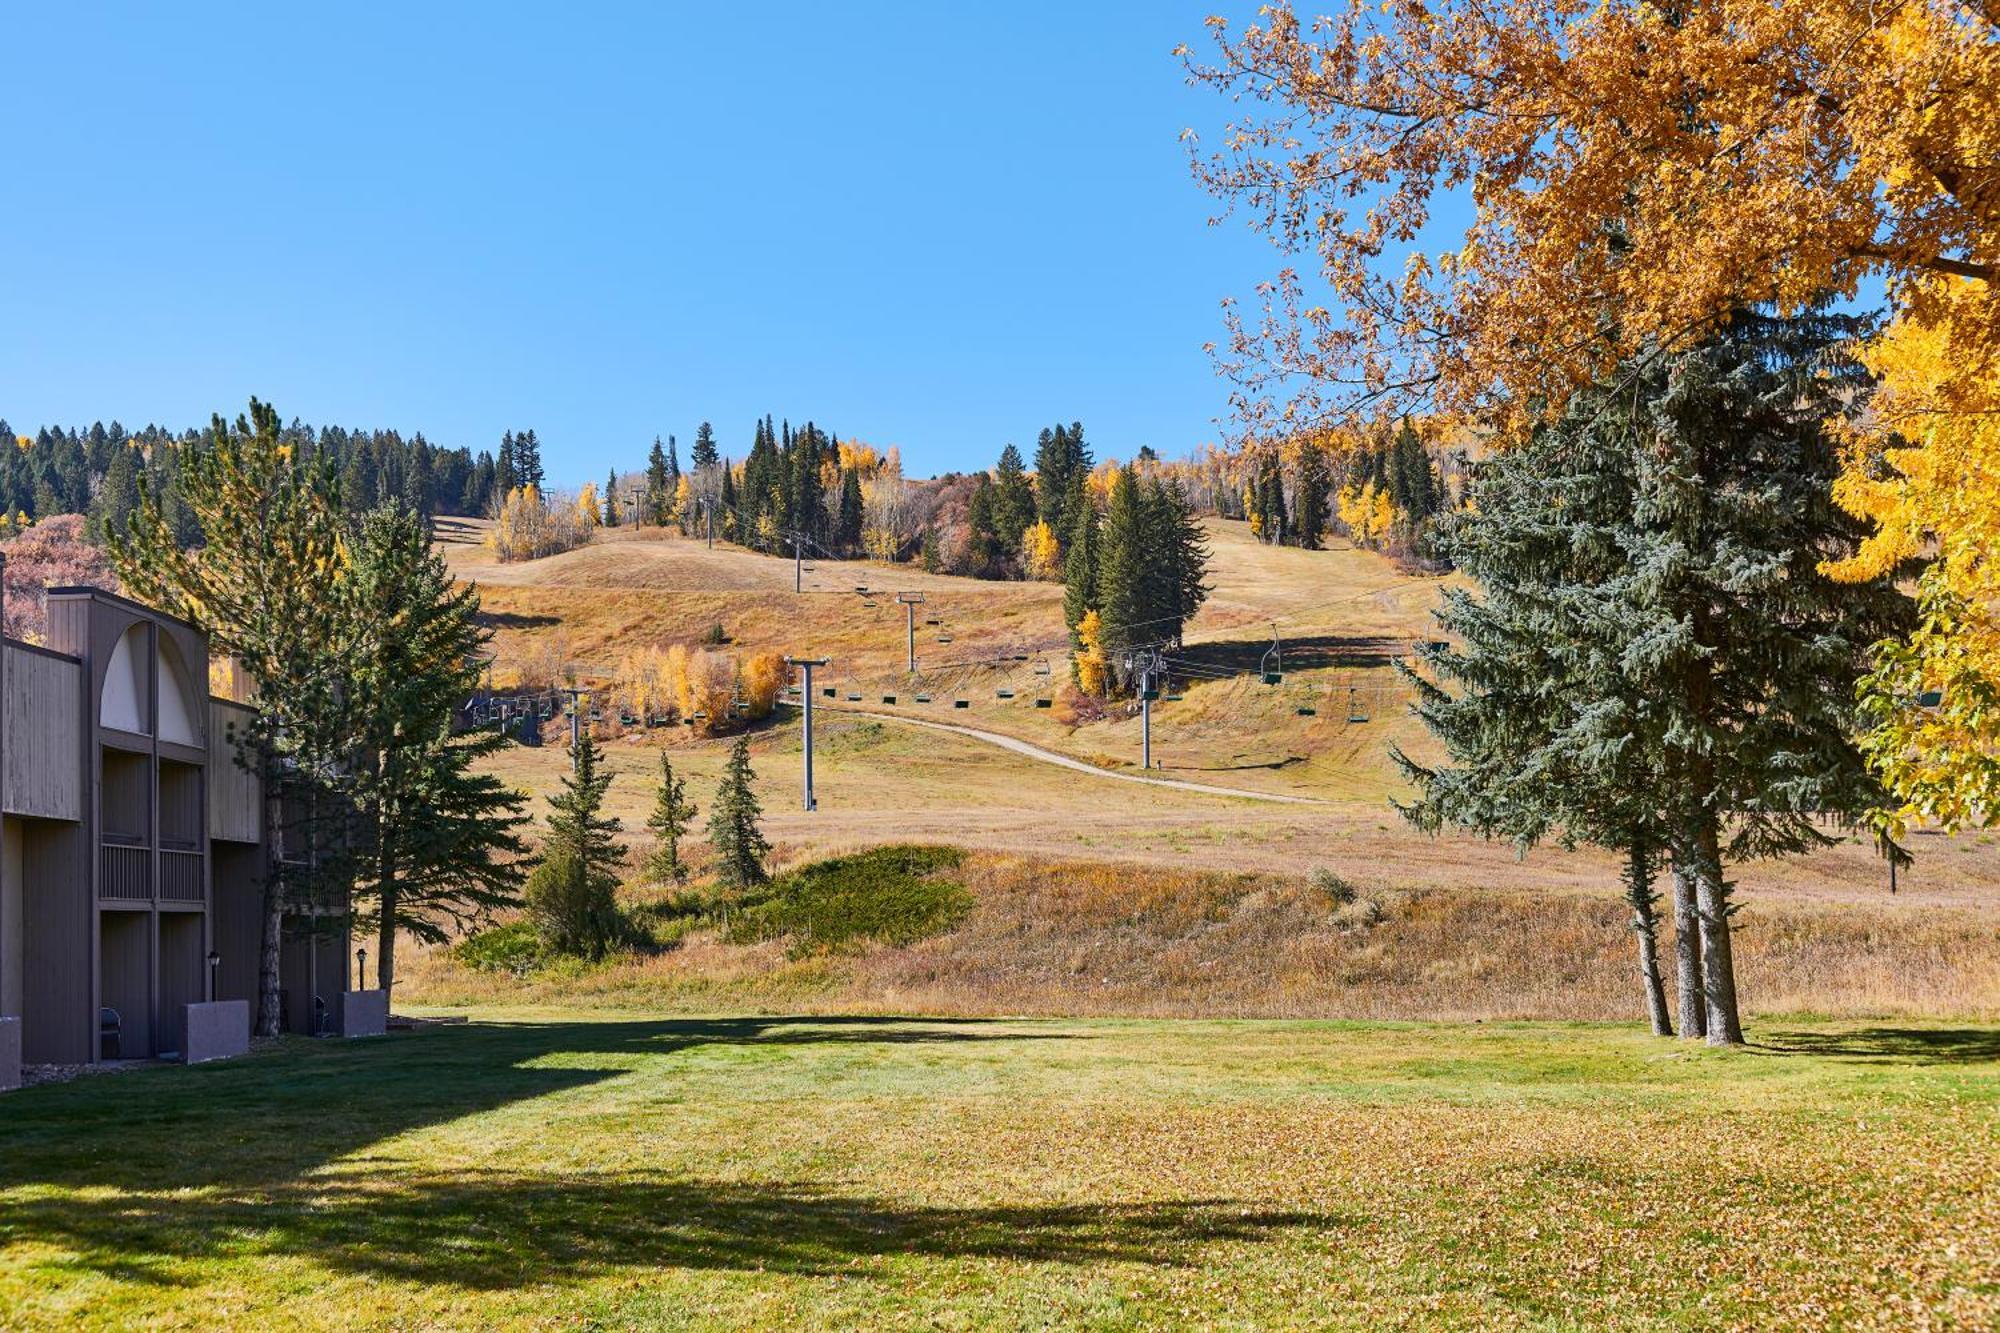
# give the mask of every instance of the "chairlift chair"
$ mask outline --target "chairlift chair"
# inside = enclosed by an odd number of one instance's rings
[[[1361,704],[1358,689],[1349,686],[1348,695],[1348,709],[1347,722],[1352,723],[1365,723],[1370,720],[1368,714]]]
[[[967,698],[955,698],[952,706],[956,709],[969,709],[971,703]]]
[[[913,696],[916,703],[925,704],[932,702],[932,696],[928,693],[918,693]]]
[[[941,645],[949,644],[953,642],[953,636],[948,633],[942,633],[937,636],[937,642]]]
[[[839,695],[836,687],[827,686],[829,687],[823,687],[822,692],[823,696],[827,698],[835,698]]]
[[[863,696],[858,692],[849,692],[846,696],[846,702],[860,702]]]
[[[892,693],[881,695],[883,705],[895,705],[898,701],[898,696]]]
[[[1050,709],[1053,705],[1053,699],[1047,696],[1039,696],[1034,699],[1034,707],[1038,709]]]
[[[1002,687],[996,690],[996,698],[1003,700],[1012,700],[1015,696],[1015,692],[1012,688]]]

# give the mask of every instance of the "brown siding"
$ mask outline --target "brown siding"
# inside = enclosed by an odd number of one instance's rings
[[[0,804],[7,813],[73,821],[82,817],[83,775],[77,759],[83,752],[80,729],[83,722],[81,667],[75,662],[7,644],[4,672],[4,712],[0,717],[6,740],[0,751]]]
[[[94,1058],[95,1024],[92,936],[95,912],[84,830],[79,824],[20,821],[24,949],[32,965],[24,977],[23,1016],[24,1059],[38,1063],[74,1063]]]
[[[212,838],[252,844],[260,840],[262,816],[260,784],[254,772],[239,763],[237,740],[245,735],[252,715],[249,709],[224,701],[210,700],[208,783],[209,795],[209,833]]]

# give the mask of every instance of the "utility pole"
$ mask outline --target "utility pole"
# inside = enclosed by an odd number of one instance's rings
[[[811,659],[785,657],[785,665],[799,668],[802,673],[802,689],[803,809],[808,812],[817,810],[813,776],[813,733],[812,729],[814,697],[813,672],[815,668],[828,666],[829,658]]]
[[[920,591],[912,593],[897,593],[896,598],[898,603],[905,605],[907,622],[907,671],[914,676],[917,669],[914,648],[914,608],[925,603],[925,594]]]
[[[802,548],[803,536],[800,532],[794,531],[793,538],[795,561],[795,594],[802,593]]]
[[[1127,667],[1138,672],[1138,690],[1141,707],[1142,733],[1142,770],[1149,770],[1153,767],[1151,755],[1151,703],[1156,692],[1155,676],[1163,667],[1158,649],[1127,656]]]
[[[570,752],[574,771],[578,761],[580,744],[581,700],[587,699],[590,691],[574,686],[564,687],[560,692],[569,696],[570,710]]]

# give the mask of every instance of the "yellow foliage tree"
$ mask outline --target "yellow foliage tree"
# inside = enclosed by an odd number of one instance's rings
[[[536,559],[577,547],[590,540],[594,524],[582,522],[582,512],[569,506],[548,504],[537,487],[531,485],[514,489],[504,498],[486,538],[486,544],[502,562]]]
[[[1080,645],[1076,652],[1076,668],[1079,687],[1087,694],[1101,696],[1108,692],[1110,685],[1110,673],[1103,643],[1103,630],[1101,618],[1096,610],[1090,610],[1082,617],[1077,630]]]
[[[602,516],[601,502],[595,482],[589,482],[584,485],[577,497],[575,509],[578,522],[586,529],[596,528],[601,522]]]
[[[1923,578],[1924,629],[1881,661],[1870,750],[1910,811],[1950,821],[1995,819],[1992,767],[2000,738],[1992,640],[1996,588],[1980,562],[2000,490],[1990,451],[2000,333],[2000,3],[1990,0],[1652,3],[1648,0],[1361,3],[1310,23],[1280,0],[1239,30],[1209,19],[1220,58],[1205,64],[1182,49],[1193,76],[1246,108],[1212,156],[1195,149],[1195,174],[1289,252],[1317,260],[1310,278],[1288,263],[1249,319],[1232,311],[1221,357],[1251,426],[1316,422],[1395,399],[1515,426],[1636,355],[1695,344],[1740,308],[1768,303],[1788,314],[1882,281],[1899,316],[1868,354],[1887,382],[1874,426],[1903,434],[1893,448],[1880,433],[1851,447],[1841,501],[1880,525],[1880,541],[1833,572],[1863,576],[1907,555],[1937,562]],[[1439,252],[1411,250],[1443,200],[1469,184],[1474,213],[1460,243]],[[1881,691],[1957,683],[1935,713]]]
[[[1046,521],[1036,521],[1023,532],[1022,551],[1024,565],[1030,578],[1045,581],[1059,580],[1063,575],[1063,555],[1054,530]]]
[[[787,671],[781,653],[763,652],[751,656],[745,664],[742,673],[742,693],[749,715],[755,718],[767,717],[774,708],[785,681]]]

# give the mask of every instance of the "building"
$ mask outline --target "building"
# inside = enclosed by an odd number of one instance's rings
[[[207,639],[192,625],[100,589],[65,588],[48,591],[48,645],[0,640],[0,1025],[14,1028],[21,1059],[33,1064],[180,1055],[190,1005],[256,999],[266,843],[274,839],[256,775],[237,761],[237,744],[251,711],[209,694]],[[349,982],[345,903],[317,920],[288,920],[282,964],[285,1027],[294,1032],[325,1032],[339,1026]],[[234,1006],[222,1011],[231,1023],[247,1021]]]

